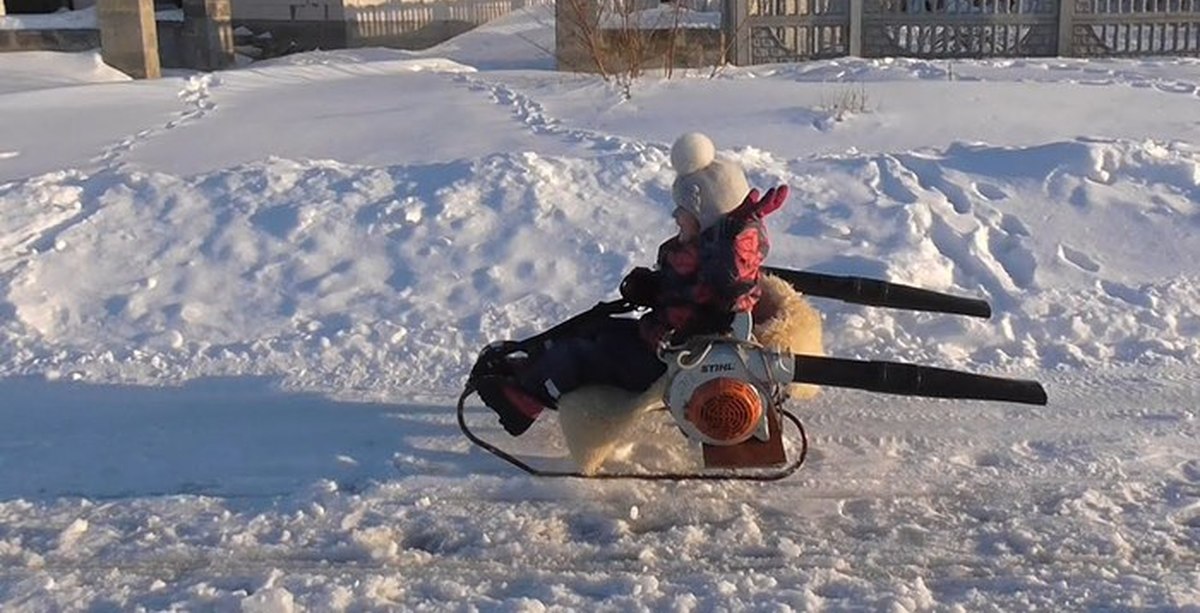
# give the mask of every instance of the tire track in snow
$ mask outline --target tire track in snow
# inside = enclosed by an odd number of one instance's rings
[[[1018,407],[993,403],[930,401],[873,395],[848,403],[834,393],[806,406],[803,416],[810,441],[810,464],[797,475],[817,489],[833,486],[839,478],[869,484],[868,490],[885,490],[917,483],[938,490],[961,483],[963,479],[981,479],[976,491],[994,491],[998,486],[987,479],[1014,479],[1019,488],[1085,488],[1111,495],[1128,486],[1150,487],[1167,475],[1164,487],[1167,492],[1200,494],[1200,463],[1179,454],[1200,432],[1196,402],[1200,397],[1196,374],[1183,369],[1145,376],[1135,371],[1067,373],[1041,377],[1051,397],[1047,407]],[[1187,509],[1178,511],[1183,524],[1193,520],[1193,512]],[[1095,402],[1102,389],[1109,404]]]
[[[411,570],[439,580],[447,576],[487,578],[525,573],[540,577],[618,573],[643,576],[647,569],[646,563],[635,556],[608,555],[603,557],[578,559],[553,569],[524,570],[514,569],[513,561],[461,558],[430,554],[418,548],[402,559],[390,561],[356,557],[346,558],[305,555],[223,555],[219,558],[202,554],[93,562],[47,562],[23,568],[10,565],[0,570],[0,576],[25,578],[43,573],[95,573],[104,577],[115,573],[129,573],[156,578],[169,577],[180,580],[187,575],[205,573],[205,577],[270,573],[274,570],[295,574],[341,577],[357,577],[394,574],[398,571]],[[685,578],[702,573],[725,574],[738,571],[821,570],[829,568],[831,561],[821,554],[809,559],[787,559],[771,556],[765,555],[731,554],[714,564],[695,559],[659,562],[653,568],[659,578]],[[914,552],[914,559],[909,561],[914,567],[998,570],[1004,562],[983,560],[973,551],[946,544],[930,547],[943,554],[959,554],[962,558],[934,560]],[[1063,562],[1096,567],[1095,571],[1106,571],[1112,563],[1110,556],[1062,552],[1039,561],[1043,564]],[[1161,552],[1134,550],[1126,562],[1163,562]],[[856,535],[865,547],[878,547],[877,534],[866,532]],[[1179,564],[1200,563],[1200,552],[1174,556]],[[944,498],[960,498],[963,492],[944,492]],[[886,568],[875,568],[881,578],[887,574]],[[849,503],[865,499],[841,499]],[[867,575],[875,575],[870,569],[863,568]],[[638,534],[652,534],[656,531],[642,531]]]

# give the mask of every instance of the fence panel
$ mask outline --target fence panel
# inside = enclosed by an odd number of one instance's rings
[[[730,60],[739,65],[800,61],[854,54],[866,57],[970,58],[1062,55],[1088,57],[1162,55],[1200,55],[1200,0],[724,0],[723,28],[732,50]]]
[[[1200,0],[1062,0],[1071,3],[1073,10],[1069,46],[1070,54],[1080,56],[1200,55]]]
[[[543,0],[441,0],[435,1],[415,0],[360,6],[347,6],[346,11],[346,20],[355,25],[360,36],[364,38],[382,37],[419,30],[439,23],[454,22],[477,25],[482,24],[529,5],[544,4]]]
[[[726,32],[734,41],[733,59],[739,64],[755,64],[789,62],[849,55],[850,0],[728,0],[726,9],[736,11],[734,19],[726,19]]]
[[[1056,0],[865,0],[863,20],[863,55],[868,57],[893,56],[940,58],[1030,56],[1054,55],[1057,51],[1058,5]]]

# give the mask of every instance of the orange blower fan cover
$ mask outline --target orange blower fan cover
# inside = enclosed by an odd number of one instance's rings
[[[702,434],[715,440],[727,443],[737,443],[749,438],[757,428],[764,413],[760,398],[751,385],[741,380],[729,378],[716,378],[703,383],[693,392],[686,406],[686,417]]]

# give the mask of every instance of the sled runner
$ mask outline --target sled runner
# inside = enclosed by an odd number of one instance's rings
[[[659,356],[667,365],[662,403],[682,432],[702,447],[704,471],[684,473],[589,473],[540,469],[476,435],[467,425],[464,403],[488,377],[513,377],[524,360],[535,359],[556,339],[566,338],[603,319],[629,313],[638,308],[624,301],[601,302],[593,308],[526,340],[493,342],[482,351],[472,369],[457,406],[458,425],[468,440],[524,471],[537,476],[653,480],[777,480],[793,474],[805,460],[808,444],[802,421],[784,407],[791,383],[852,388],[888,394],[943,398],[999,401],[1044,405],[1048,398],[1039,382],[989,376],[901,362],[859,360],[784,353],[766,348],[754,340],[749,314],[739,314],[729,335],[692,337],[682,344],[661,346]],[[992,313],[988,302],[867,278],[838,276],[768,267],[762,271],[783,279],[801,293],[872,306],[987,317]],[[792,440],[796,458],[789,461],[784,440]]]

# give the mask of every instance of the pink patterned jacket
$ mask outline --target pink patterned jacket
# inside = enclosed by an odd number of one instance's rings
[[[703,232],[694,241],[682,242],[677,235],[659,246],[657,262],[659,276],[658,291],[651,311],[640,319],[641,337],[654,347],[668,332],[672,332],[672,341],[679,341],[694,335],[720,333],[728,331],[734,314],[752,310],[760,297],[758,284],[761,267],[769,251],[769,241],[762,217],[772,211],[744,205]]]

